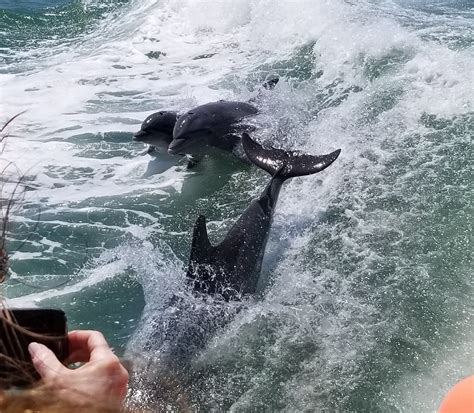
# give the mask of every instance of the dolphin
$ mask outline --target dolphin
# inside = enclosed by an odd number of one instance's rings
[[[163,407],[184,397],[191,391],[191,362],[215,335],[217,331],[225,327],[245,305],[243,299],[256,293],[263,257],[279,194],[284,182],[292,177],[308,175],[322,171],[334,162],[340,154],[339,149],[326,155],[316,156],[272,148],[264,148],[244,133],[242,137],[243,148],[249,160],[272,175],[272,177],[261,195],[248,206],[220,243],[213,246],[208,237],[205,216],[199,216],[194,226],[189,262],[185,278],[189,288],[184,291],[172,293],[159,311],[147,315],[140,323],[151,332],[145,341],[143,351],[152,353],[154,359],[136,367],[132,380],[132,399],[140,400],[147,393],[150,402]],[[133,339],[129,346],[135,347]]]
[[[214,247],[208,239],[205,216],[200,215],[195,223],[187,277],[192,282],[194,291],[202,293],[220,296],[226,301],[239,299],[243,296],[255,294],[257,286],[263,257],[276,205],[281,188],[284,182],[293,177],[313,174],[322,171],[334,162],[340,154],[340,148],[326,155],[316,156],[272,148],[266,149],[250,138],[245,132],[242,136],[243,148],[250,161],[271,174],[272,178],[258,199],[253,201],[229,231],[223,241]]]
[[[215,148],[238,155],[236,151],[237,146],[241,141],[242,132],[254,131],[254,127],[243,123],[244,119],[258,114],[259,110],[253,105],[261,96],[262,89],[272,90],[279,81],[279,77],[274,77],[264,83],[261,87],[258,94],[247,102],[226,101],[222,100],[201,105],[188,111],[177,119],[173,132],[173,139],[168,148],[168,153],[173,155],[185,153],[194,157],[195,161]]]

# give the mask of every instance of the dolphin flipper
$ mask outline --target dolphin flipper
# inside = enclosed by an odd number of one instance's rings
[[[316,156],[302,153],[295,151],[287,151],[271,147],[265,148],[252,139],[246,132],[242,136],[242,142],[245,153],[251,162],[273,175],[277,173],[280,178],[284,180],[294,177],[308,175],[322,171],[334,162],[342,151],[339,149],[326,155]],[[281,168],[283,164],[285,167]]]
[[[147,150],[144,154],[151,154],[157,151],[156,147],[152,145],[149,145],[148,149]]]
[[[192,155],[188,155],[187,157],[188,161],[187,165],[187,169],[192,169],[199,164],[203,157],[203,156]]]

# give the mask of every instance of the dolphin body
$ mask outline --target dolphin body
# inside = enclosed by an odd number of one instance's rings
[[[213,246],[208,238],[205,216],[199,216],[194,227],[190,256],[186,277],[190,287],[183,292],[172,294],[158,313],[148,314],[141,324],[152,330],[145,343],[144,350],[152,354],[155,362],[138,368],[138,375],[133,375],[133,383],[141,389],[133,398],[141,399],[144,393],[161,400],[157,402],[162,408],[190,391],[187,387],[192,380],[189,368],[192,359],[199,353],[218,331],[231,321],[244,305],[241,299],[256,293],[263,257],[279,193],[284,182],[292,177],[308,175],[323,171],[339,157],[340,149],[320,157],[272,148],[264,148],[244,133],[242,137],[243,148],[250,161],[272,174],[272,178],[258,199],[252,202],[218,245]]]
[[[160,111],[152,114],[145,119],[140,130],[134,134],[133,141],[142,142],[150,145],[148,153],[168,151],[170,155],[192,155],[193,157],[189,166],[193,166],[204,155],[210,152],[213,147],[226,151],[232,151],[239,142],[241,133],[253,129],[240,123],[245,117],[252,116],[258,113],[258,109],[252,104],[260,96],[261,92],[248,102],[231,102],[222,100],[198,106],[181,115],[174,111]],[[280,79],[276,77],[264,83],[261,87],[268,90],[273,89]]]
[[[165,353],[174,353],[172,358],[177,359],[185,358],[195,353],[194,349],[204,344],[202,338],[210,334],[209,327],[223,325],[220,321],[209,321],[219,319],[219,315],[225,308],[256,292],[263,257],[279,193],[284,182],[292,177],[308,175],[322,171],[334,162],[339,155],[340,149],[320,157],[272,148],[266,149],[250,138],[245,132],[242,138],[243,148],[251,161],[271,174],[272,178],[258,199],[254,200],[247,208],[218,245],[213,246],[208,238],[205,216],[199,216],[194,226],[190,256],[186,278],[191,287],[191,295],[173,295],[164,310],[166,322],[161,320],[158,324],[167,328],[160,328],[160,340],[153,339],[153,347],[167,348]],[[186,302],[192,307],[184,311],[195,314],[189,317],[183,317],[182,308]],[[185,327],[186,320],[192,317],[193,323]],[[189,340],[194,334],[201,340]]]

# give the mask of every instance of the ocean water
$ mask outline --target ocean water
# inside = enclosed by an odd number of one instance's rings
[[[161,109],[183,110],[217,99],[248,100],[268,77],[277,74],[282,78],[276,88],[263,95],[256,136],[282,147],[322,154],[341,147],[341,157],[322,174],[291,180],[282,190],[263,266],[259,292],[194,360],[190,402],[196,411],[434,412],[447,388],[473,371],[472,290],[474,79],[474,6],[472,1],[396,0],[300,0],[275,2],[266,0],[209,1],[201,0],[0,0],[0,122],[25,110],[8,128],[9,136],[1,158],[15,163],[2,171],[3,199],[22,175],[25,190],[13,208],[8,247],[11,257],[11,277],[3,290],[12,306],[58,306],[66,310],[71,328],[100,328],[120,354],[132,354],[154,331],[146,321],[162,310],[167,293],[183,291],[193,223],[200,213],[208,216],[210,236],[216,243],[269,179],[263,172],[227,158],[208,159],[191,171],[162,157],[143,155],[146,146],[130,141],[146,115]]]

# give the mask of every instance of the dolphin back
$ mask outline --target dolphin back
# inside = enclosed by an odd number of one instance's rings
[[[278,177],[284,180],[298,176],[303,176],[313,174],[322,171],[333,163],[342,151],[339,149],[328,154],[319,156],[306,154],[296,151],[287,151],[271,147],[265,148],[252,139],[246,132],[242,136],[242,142],[245,153],[251,162],[273,175],[278,173]]]

